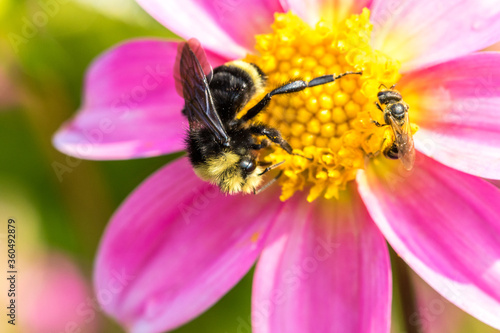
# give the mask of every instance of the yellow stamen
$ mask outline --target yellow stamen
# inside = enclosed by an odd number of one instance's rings
[[[258,120],[278,129],[298,154],[313,158],[312,162],[304,157],[290,155],[275,145],[271,152],[261,158],[265,161],[273,164],[286,160],[282,167],[284,172],[280,180],[282,188],[281,200],[289,199],[297,190],[309,189],[308,201],[312,201],[322,195],[326,198],[338,198],[339,191],[344,189],[348,182],[354,180],[358,170],[364,168],[370,157],[376,156],[394,140],[390,126],[376,127],[372,119],[384,124],[383,115],[375,106],[380,85],[391,86],[398,81],[400,64],[386,55],[371,48],[369,44],[372,26],[369,20],[370,13],[367,8],[359,15],[353,15],[334,28],[321,21],[313,29],[292,13],[276,14],[271,33],[256,36],[256,49],[259,55],[248,55],[244,60],[258,65],[268,76],[268,90],[293,79],[311,80],[315,77],[327,74],[339,74],[349,71],[363,71],[363,75],[346,76],[333,83],[308,89],[296,94],[276,96],[267,110],[260,115]]]

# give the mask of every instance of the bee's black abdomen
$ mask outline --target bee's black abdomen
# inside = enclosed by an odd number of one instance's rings
[[[225,145],[216,140],[211,130],[204,125],[190,127],[185,140],[186,144],[186,148],[191,164],[196,167],[205,164],[209,160],[219,157],[226,152],[230,151],[242,156],[248,155],[249,151],[255,142],[250,132],[246,130],[244,124],[236,118],[237,113],[247,104],[257,91],[258,86],[262,86],[265,81],[265,74],[255,65],[247,63],[242,68],[231,63],[227,65],[220,66],[214,69],[212,78],[209,84],[210,91],[215,109],[219,117],[230,140]],[[182,112],[187,118],[186,108]],[[248,65],[248,72],[244,69]]]
[[[189,158],[192,165],[195,166],[205,163],[208,158],[221,154],[224,148],[220,143],[215,140],[211,132],[208,128],[201,128],[199,129],[191,129],[187,134],[185,139],[186,145],[186,149]]]
[[[391,147],[387,149],[384,153],[385,156],[390,159],[398,159],[399,157],[399,152],[396,144],[394,143]]]
[[[257,65],[253,63],[249,63],[249,65],[250,65],[255,69],[256,69],[257,72],[261,80],[263,80],[265,82],[267,80],[267,76],[265,74]]]
[[[229,66],[225,65],[215,68],[213,78],[209,85],[214,101],[215,107],[218,112],[222,122],[225,123],[231,120],[235,119],[237,113],[246,105],[256,92],[256,82],[252,79],[251,75],[241,68],[234,66]],[[261,76],[261,80],[265,77],[262,72],[257,66],[253,65]]]
[[[227,128],[228,136],[232,139],[228,142],[228,146],[222,145],[214,139],[210,130],[206,128],[192,129],[188,132],[185,140],[186,144],[186,151],[188,152],[188,156],[193,166],[194,166],[204,163],[209,159],[219,156],[225,151],[232,151],[238,155],[242,156],[247,155],[255,141],[249,131],[242,127],[240,123],[237,121]]]

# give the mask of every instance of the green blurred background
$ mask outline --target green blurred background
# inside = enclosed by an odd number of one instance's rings
[[[51,138],[62,122],[70,118],[81,102],[83,77],[87,67],[96,56],[115,44],[131,38],[143,36],[175,37],[171,33],[151,18],[131,0],[109,0],[105,1],[87,0],[59,1],[59,9],[28,38],[21,39],[26,20],[30,20],[49,0],[34,1],[0,0],[0,217],[2,221],[0,234],[5,236],[5,221],[11,216],[18,220],[18,254],[20,278],[29,280],[29,276],[23,275],[23,268],[36,261],[40,253],[54,251],[66,254],[78,267],[87,284],[91,283],[92,266],[99,240],[110,217],[125,197],[149,175],[171,160],[172,156],[126,161],[81,161],[69,159],[51,146]],[[249,332],[250,304],[252,276],[252,271],[235,288],[214,307],[194,321],[181,328],[176,332]],[[496,332],[457,309],[436,294],[420,281],[416,279],[417,291],[421,311],[418,318],[425,323],[425,332]],[[79,332],[124,332],[122,328],[98,310],[94,325],[84,325]],[[403,320],[401,298],[396,285],[393,312],[393,333],[409,332]],[[15,328],[5,325],[2,311],[0,327],[1,332],[29,332],[20,325]],[[60,182],[53,165],[70,165],[71,172],[64,173]],[[37,300],[34,294],[30,300],[40,305],[40,313],[57,310],[43,307],[44,300]],[[17,319],[21,322],[29,319],[21,313]],[[5,244],[1,243],[0,255],[3,259]],[[399,281],[396,274],[395,285]]]

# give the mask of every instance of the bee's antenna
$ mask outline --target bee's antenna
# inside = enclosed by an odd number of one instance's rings
[[[336,75],[324,75],[313,79],[307,83],[306,82],[306,87],[313,87],[315,86],[333,82],[347,75],[362,75],[363,71],[355,72],[349,71],[344,73],[334,76]]]
[[[254,195],[256,195],[267,189],[268,187],[274,183],[280,178],[283,173],[283,171],[281,170],[276,177],[271,180],[263,186],[257,190],[254,189]]]
[[[386,84],[381,83],[383,84],[380,84],[378,89],[380,89],[380,87],[385,87],[383,88],[392,90],[396,87],[397,83],[393,84],[390,88],[386,88],[388,87],[384,85]]]
[[[284,160],[280,162],[272,165],[264,169],[264,171],[259,174],[258,175],[258,176],[262,176],[263,175],[269,171],[283,164],[285,162]]]
[[[291,155],[299,156],[306,159],[310,161],[311,161],[315,160],[311,157],[307,157],[303,155],[296,153],[291,153]]]
[[[381,107],[378,102],[376,102],[374,103],[381,112],[385,112],[384,111]]]

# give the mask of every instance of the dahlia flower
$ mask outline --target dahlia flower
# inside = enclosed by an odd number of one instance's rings
[[[199,38],[213,67],[238,58],[257,64],[268,76],[269,88],[297,76],[305,79],[352,70],[364,71],[361,77],[345,77],[334,83],[305,90],[302,94],[277,97],[259,119],[279,129],[296,151],[313,157],[312,161],[286,154],[277,146],[265,157],[270,162],[286,161],[279,183],[258,195],[225,195],[196,177],[185,157],[169,164],[143,182],[116,211],[102,239],[95,265],[95,286],[98,299],[100,290],[109,290],[113,272],[123,272],[131,281],[111,297],[101,298],[102,308],[131,332],[159,332],[176,328],[209,308],[240,280],[256,262],[252,299],[252,327],[254,332],[389,332],[392,283],[387,241],[416,273],[449,301],[494,328],[500,328],[500,191],[480,177],[500,180],[500,54],[496,52],[475,52],[500,41],[500,8],[496,1],[351,0],[335,1],[320,0],[184,1],[137,0],[144,9],[181,38]],[[76,116],[60,129],[53,140],[56,147],[67,154],[88,159],[128,159],[168,154],[182,150],[187,121],[181,113],[184,102],[176,93],[173,73],[178,40],[141,39],[120,44],[97,59],[87,73],[83,106]],[[387,127],[377,128],[372,120],[383,122],[383,114],[374,106],[380,84],[396,86],[409,106],[417,155],[413,170],[407,172],[398,160],[388,160],[378,152],[387,137]]]

